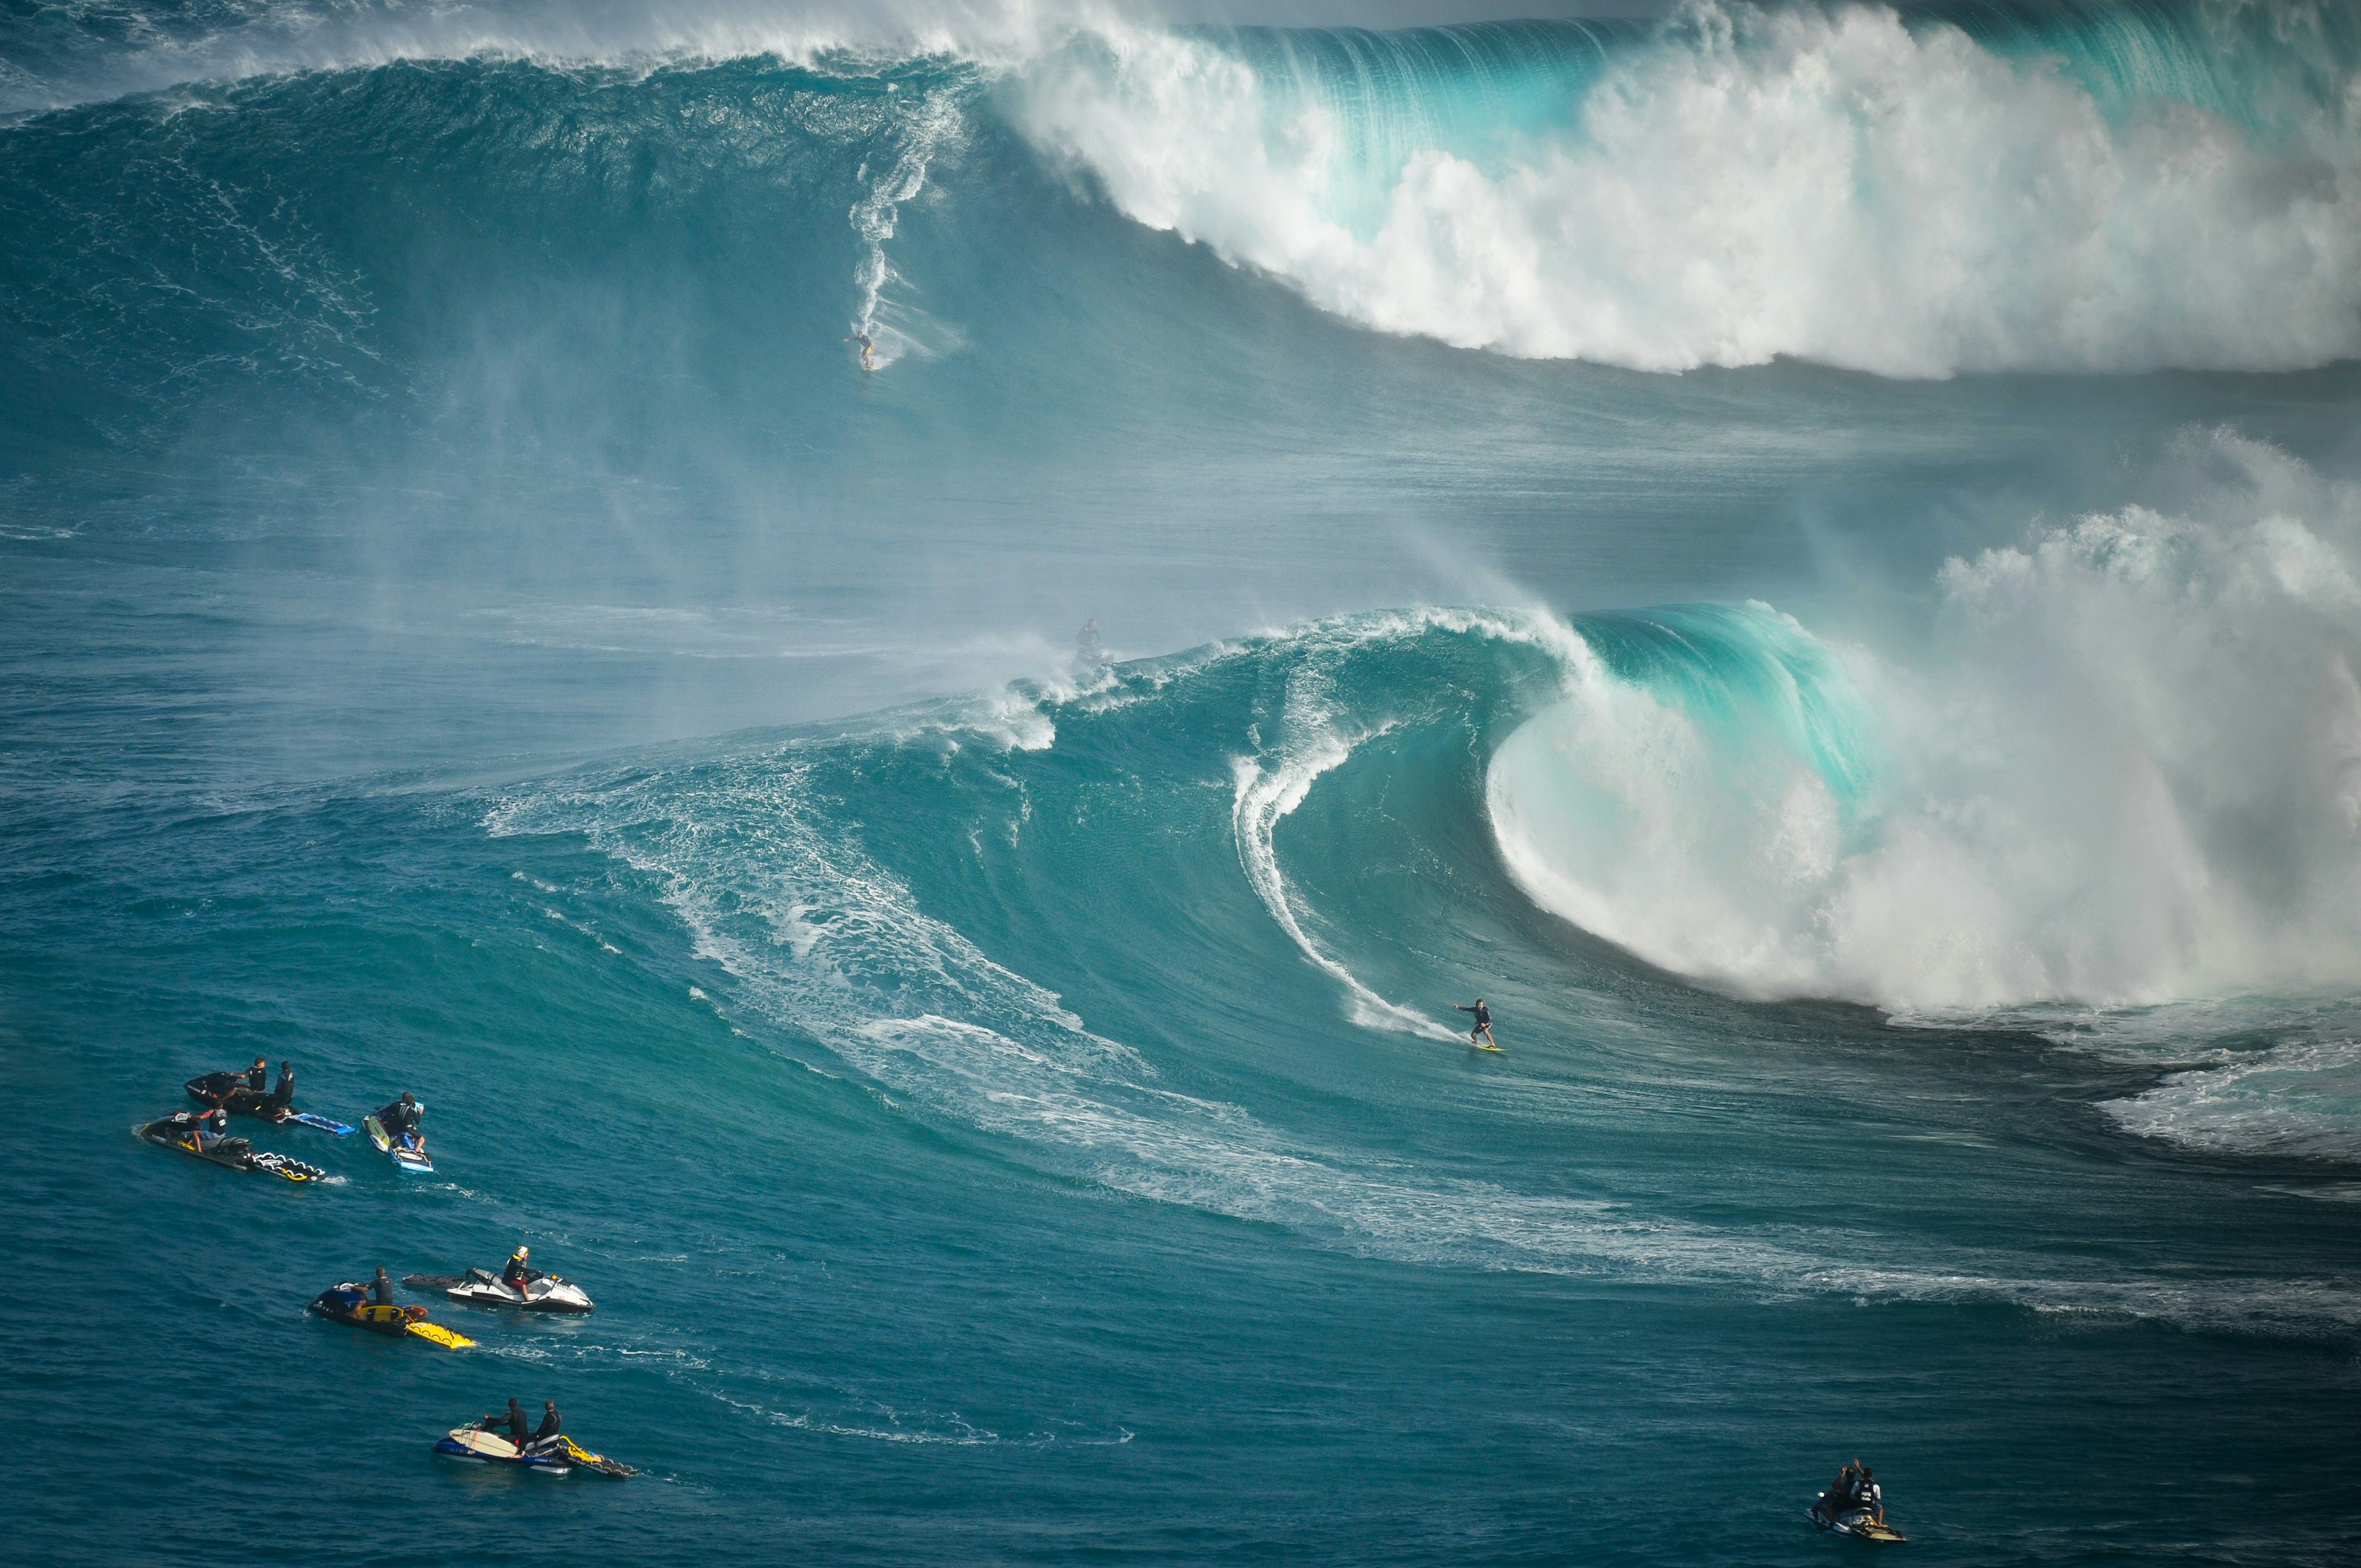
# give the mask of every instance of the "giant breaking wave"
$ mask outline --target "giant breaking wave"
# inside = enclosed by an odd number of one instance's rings
[[[70,29],[0,22],[0,112],[25,113],[180,84],[462,58],[642,72],[758,57],[850,78],[925,64],[943,71],[928,140],[952,143],[977,115],[1005,116],[1047,160],[1134,218],[1286,281],[1320,307],[1376,328],[1531,357],[1574,357],[1661,372],[1796,356],[1904,378],[2001,369],[2294,368],[2361,353],[2361,48],[2350,8],[2202,0],[2172,6],[1953,7],[1684,5],[1660,23],[1494,24],[1399,32],[1178,29],[1109,4],[678,6],[377,4],[324,10],[300,5],[88,6]],[[892,205],[925,187],[923,158],[883,178],[876,203],[850,215],[865,242],[893,236]],[[871,326],[893,268],[872,254],[857,279],[857,318]]]
[[[1825,644],[1765,606],[1587,621],[1564,701],[1513,733],[1493,757],[1486,790],[1492,825],[1509,869],[1537,903],[1667,969],[1753,995],[1847,997],[1905,1012],[1965,1012],[2063,1001],[2120,1007],[2252,992],[2345,989],[2361,964],[2361,496],[2263,445],[2221,432],[2187,436],[2180,455],[2203,480],[2188,516],[2133,508],[2045,530],[1946,567],[1934,633],[1901,657]]]

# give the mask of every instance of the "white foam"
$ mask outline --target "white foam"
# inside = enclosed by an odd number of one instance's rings
[[[1585,358],[1650,370],[1760,364],[1787,355],[1909,378],[1977,370],[2311,367],[2361,352],[2361,149],[2351,101],[2287,115],[2267,140],[2191,104],[2163,99],[2117,113],[2046,60],[2013,64],[1951,27],[1870,6],[1765,8],[1695,5],[1654,43],[1620,52],[1579,101],[1536,106],[1562,128],[1524,137],[1480,162],[1429,143],[1392,166],[1363,170],[1355,116],[1367,108],[1270,81],[1208,38],[1108,27],[1025,70],[1011,100],[1034,143],[1138,222],[1207,244],[1230,261],[1285,279],[1319,306],[1378,328],[1525,356]],[[1391,110],[1414,136],[1423,106],[1404,102]]]
[[[1749,994],[1840,996],[1913,1014],[1979,1013],[2061,1001],[2123,1008],[2246,992],[2349,994],[2361,970],[2361,594],[2353,568],[2361,493],[2323,483],[2274,450],[2222,433],[2191,439],[2190,460],[2239,476],[2189,516],[2131,509],[2034,532],[2026,543],[1949,564],[1927,644],[1889,657],[1840,650],[1876,767],[1858,798],[1768,726],[1741,736],[1704,724],[1685,700],[1576,667],[1565,703],[1520,729],[1496,754],[1487,782],[1492,825],[1507,865],[1536,902],[1659,964]]]
[[[2349,1161],[2361,1157],[2361,1043],[2350,1038],[2320,1040],[2305,1038],[2240,1055],[2221,1065],[2175,1073],[2153,1090],[2101,1106],[2128,1132],[2211,1152],[2240,1154],[2286,1154]]]
[[[861,297],[853,327],[872,341],[869,367],[881,370],[909,353],[934,358],[962,342],[955,330],[933,319],[906,298],[887,298],[888,287],[905,281],[889,259],[885,247],[895,233],[901,207],[924,193],[930,168],[938,159],[956,157],[964,148],[969,130],[958,91],[939,89],[908,96],[915,101],[900,104],[892,123],[895,146],[891,164],[880,170],[865,166],[858,172],[870,189],[851,209],[850,219],[865,249],[856,280]]]

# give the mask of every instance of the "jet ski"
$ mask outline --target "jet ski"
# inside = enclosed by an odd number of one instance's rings
[[[588,1313],[596,1305],[579,1287],[557,1276],[537,1275],[527,1280],[523,1291],[507,1283],[500,1275],[473,1267],[461,1277],[410,1275],[401,1283],[413,1289],[443,1289],[450,1299],[474,1305],[517,1308],[523,1310],[557,1313]]]
[[[218,1107],[236,1114],[268,1115],[269,1095],[251,1087],[246,1074],[234,1071],[217,1071],[198,1076],[185,1081],[184,1089],[191,1098],[209,1107]]]
[[[433,1173],[434,1168],[426,1152],[422,1134],[414,1132],[405,1133],[398,1139],[389,1134],[375,1114],[364,1118],[363,1125],[376,1147],[388,1155],[397,1168],[406,1174],[421,1175]]]
[[[416,1336],[452,1349],[471,1347],[477,1343],[443,1327],[427,1321],[427,1308],[415,1305],[404,1307],[379,1303],[369,1300],[368,1285],[346,1281],[322,1292],[311,1304],[312,1310],[332,1321],[391,1336]]]
[[[545,1444],[529,1444],[522,1451],[510,1439],[473,1426],[453,1429],[434,1444],[435,1453],[459,1458],[558,1475],[569,1474],[574,1462],[566,1447],[554,1441]]]
[[[1906,1538],[1876,1518],[1874,1512],[1850,1500],[1832,1497],[1830,1493],[1822,1491],[1807,1512],[1811,1521],[1823,1531],[1880,1543],[1904,1543]]]
[[[638,1473],[635,1468],[583,1449],[563,1432],[539,1442],[529,1442],[522,1451],[507,1437],[471,1426],[454,1429],[434,1444],[436,1453],[490,1464],[510,1465],[555,1475],[566,1475],[577,1466],[617,1479],[627,1479]]]
[[[207,1161],[236,1169],[261,1172],[296,1182],[315,1182],[324,1179],[326,1174],[318,1168],[271,1152],[255,1150],[247,1137],[226,1136],[217,1140],[209,1149],[199,1146],[195,1130],[201,1118],[197,1113],[182,1112],[139,1127],[138,1135],[161,1146],[176,1148]]]
[[[197,1102],[225,1110],[231,1114],[251,1116],[279,1124],[307,1124],[339,1136],[350,1135],[357,1128],[326,1117],[274,1105],[269,1095],[255,1092],[243,1074],[223,1071],[202,1075],[184,1081],[184,1091]]]

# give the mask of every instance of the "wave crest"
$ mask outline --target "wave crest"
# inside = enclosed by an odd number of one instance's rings
[[[1576,357],[1655,371],[1757,364],[1787,355],[1906,378],[1999,369],[2290,368],[2361,353],[2361,151],[2349,71],[2325,64],[2327,86],[2277,67],[2299,45],[2158,16],[2092,17],[2081,48],[1987,47],[1957,26],[1875,7],[1773,10],[1704,5],[1649,40],[1626,45],[1587,27],[1360,36],[1352,50],[1236,46],[1206,35],[1093,33],[1024,73],[1014,97],[1017,121],[1043,151],[1095,184],[1129,215],[1290,282],[1320,307],[1378,328],[1528,357]],[[2265,110],[2253,126],[2180,96],[2241,72]]]

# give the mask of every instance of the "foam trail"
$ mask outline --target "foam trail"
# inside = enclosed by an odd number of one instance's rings
[[[1390,728],[1383,723],[1348,735],[1333,707],[1324,664],[1314,661],[1290,675],[1282,721],[1286,736],[1273,756],[1234,758],[1233,831],[1242,866],[1259,900],[1307,959],[1345,987],[1351,1020],[1359,1025],[1456,1042],[1461,1033],[1376,993],[1310,936],[1289,892],[1275,852],[1276,824],[1299,807],[1318,778],[1348,760],[1356,747]],[[1325,659],[1433,629],[1466,631],[1543,646],[1559,658],[1585,659],[1579,641],[1544,615],[1514,618],[1437,609],[1410,614],[1363,617],[1310,630],[1293,640]]]
[[[1266,770],[1255,758],[1234,758],[1235,779],[1234,829],[1242,865],[1259,899],[1306,959],[1345,987],[1353,1022],[1364,1026],[1413,1034],[1434,1039],[1455,1040],[1458,1035],[1417,1012],[1378,995],[1308,935],[1289,894],[1277,861],[1273,839],[1277,823],[1301,805],[1315,779],[1348,760],[1356,743],[1323,729],[1309,744],[1285,751],[1276,767]]]
[[[884,304],[885,290],[903,280],[889,260],[885,247],[895,235],[901,207],[925,192],[930,165],[939,157],[956,154],[966,136],[966,122],[957,89],[938,89],[923,93],[895,120],[895,136],[899,145],[892,162],[883,174],[873,178],[869,165],[862,166],[857,177],[871,183],[869,191],[851,208],[850,220],[865,248],[856,279],[860,295],[854,330],[877,345],[870,363],[880,369],[920,345],[911,330],[919,313],[906,304],[896,308]],[[881,306],[896,318],[898,325],[881,321]]]

